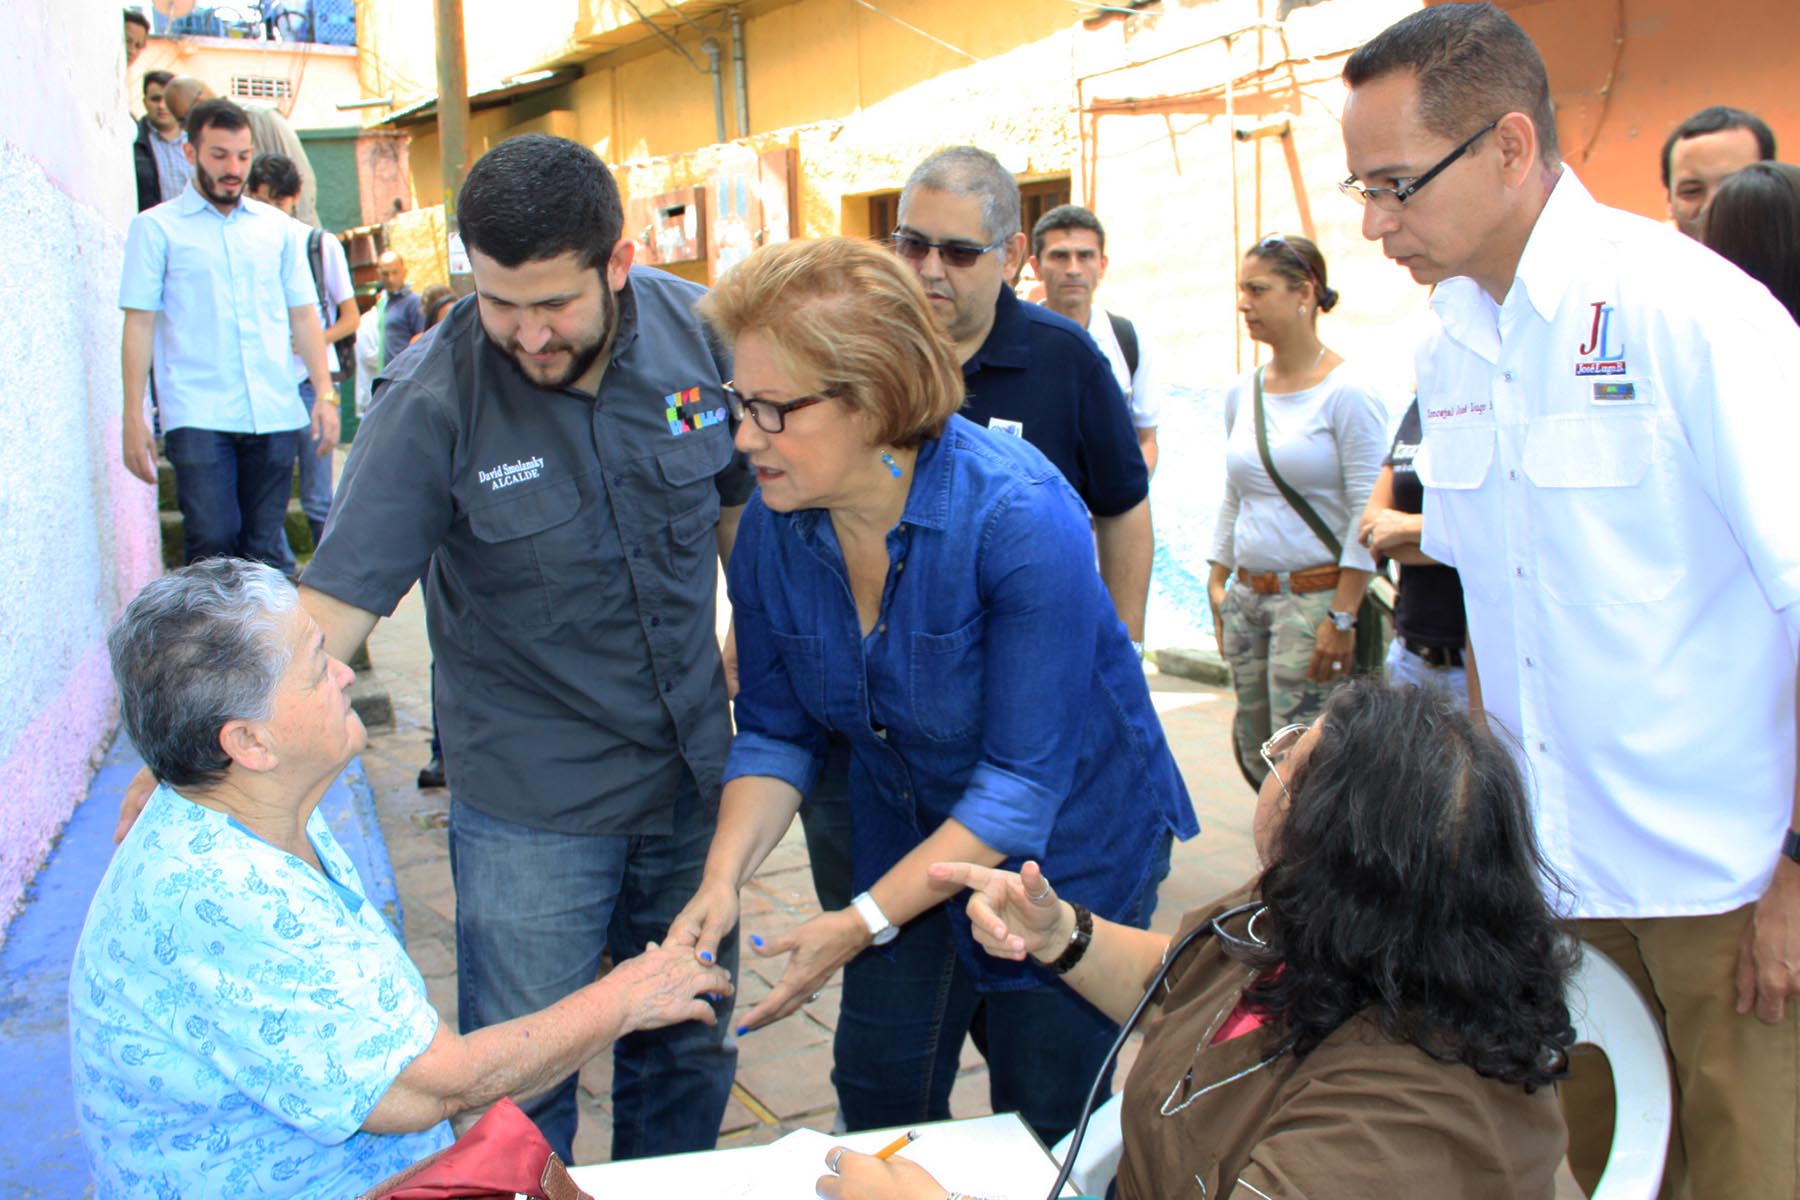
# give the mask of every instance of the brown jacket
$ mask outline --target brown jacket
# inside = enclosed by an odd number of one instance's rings
[[[1547,1200],[1554,1195],[1553,1175],[1565,1151],[1566,1132],[1554,1094],[1548,1087],[1531,1094],[1386,1038],[1366,1016],[1340,1028],[1303,1060],[1272,1052],[1280,1036],[1265,1027],[1213,1047],[1209,1041],[1251,979],[1251,970],[1226,958],[1215,939],[1207,939],[1178,965],[1123,1091],[1124,1154],[1118,1177],[1119,1200],[1258,1200],[1337,1200],[1429,1198],[1433,1200]],[[1182,932],[1250,895],[1245,888],[1184,918]],[[1229,931],[1244,936],[1241,919]]]

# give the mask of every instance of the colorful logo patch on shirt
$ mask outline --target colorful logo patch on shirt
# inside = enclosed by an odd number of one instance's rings
[[[724,423],[726,419],[726,408],[721,404],[710,404],[702,398],[701,389],[696,386],[665,396],[665,415],[672,435],[677,436]]]
[[[1596,382],[1592,385],[1593,393],[1593,403],[1602,405],[1633,404],[1638,402],[1635,384],[1630,382],[1622,382],[1606,383]]]
[[[1627,372],[1623,344],[1613,342],[1612,318],[1616,312],[1615,306],[1602,302],[1594,302],[1591,306],[1593,313],[1592,326],[1584,343],[1578,347],[1574,370],[1575,377],[1603,375],[1621,375]]]

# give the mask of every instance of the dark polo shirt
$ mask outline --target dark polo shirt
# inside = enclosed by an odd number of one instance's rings
[[[1109,363],[1084,329],[1043,307],[1020,303],[1010,287],[1000,287],[993,327],[979,350],[962,366],[968,395],[961,414],[992,430],[1024,437],[1060,469],[1095,516],[1116,516],[1133,508],[1148,495],[1148,475],[1128,408]]]
[[[706,801],[715,802],[731,730],[715,630],[716,540],[720,506],[744,503],[754,479],[733,446],[721,385],[728,368],[691,310],[704,289],[658,271],[634,267],[621,295],[620,331],[599,394],[537,388],[483,334],[474,300],[460,301],[442,323],[378,377],[374,404],[349,457],[321,546],[303,582],[358,608],[389,615],[428,564],[427,614],[447,772],[459,800],[500,819],[558,832],[625,835],[669,833],[675,792],[690,773]]]

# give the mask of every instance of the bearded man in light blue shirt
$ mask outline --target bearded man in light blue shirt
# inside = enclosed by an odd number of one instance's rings
[[[290,352],[299,353],[315,391],[330,395],[330,377],[309,268],[279,211],[242,195],[253,152],[247,116],[231,101],[210,99],[189,110],[185,153],[195,170],[190,186],[178,197],[140,213],[129,226],[119,301],[123,311],[123,458],[129,470],[147,483],[156,483],[156,449],[144,405],[147,376],[154,365],[165,450],[176,471],[177,499],[184,518],[185,562],[224,555],[282,565],[283,524],[295,458],[308,415],[292,382]],[[310,420],[320,456],[330,455],[338,439],[338,417],[333,405],[317,406]]]

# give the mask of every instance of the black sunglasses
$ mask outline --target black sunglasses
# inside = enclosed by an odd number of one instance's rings
[[[734,382],[727,381],[721,385],[733,420],[741,422],[747,413],[757,427],[768,433],[777,434],[784,432],[786,416],[791,412],[836,398],[834,390],[829,389],[822,393],[798,398],[788,402],[779,402],[746,396],[735,388]]]
[[[946,267],[970,268],[984,255],[1005,245],[1008,239],[1004,237],[986,246],[978,246],[971,243],[959,241],[935,242],[896,229],[890,236],[890,245],[897,254],[910,262],[923,262],[932,250],[937,250]]]
[[[1360,186],[1354,174],[1338,184],[1339,191],[1363,203],[1371,203],[1388,211],[1398,211],[1404,207],[1408,200],[1432,180],[1466,153],[1476,140],[1496,127],[1500,118],[1496,118],[1469,137],[1428,170],[1399,188]]]

